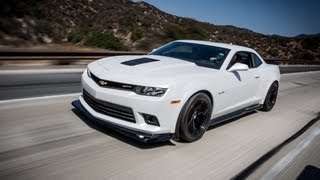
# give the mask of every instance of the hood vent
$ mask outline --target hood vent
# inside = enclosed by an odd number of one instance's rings
[[[153,62],[160,61],[156,59],[146,58],[138,58],[140,59],[136,59],[127,61],[120,63],[122,64],[130,66],[140,65],[141,64]]]

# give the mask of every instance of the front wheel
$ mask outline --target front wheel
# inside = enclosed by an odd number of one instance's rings
[[[273,83],[270,87],[266,96],[265,99],[264,103],[261,109],[261,110],[265,111],[269,111],[272,110],[272,109],[275,104],[277,98],[278,92],[278,84],[277,82],[273,82]]]
[[[185,141],[189,142],[193,142],[199,140],[203,135],[207,129],[209,125],[212,111],[212,104],[210,99],[206,94],[202,93],[198,93],[191,97],[184,106],[181,112],[180,113],[178,121],[180,122],[179,126],[179,130],[180,138]]]

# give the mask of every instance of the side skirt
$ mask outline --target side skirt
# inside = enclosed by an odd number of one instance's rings
[[[256,104],[245,108],[232,112],[210,120],[210,124],[209,126],[215,125],[229,120],[240,116],[253,111],[257,109],[259,109],[263,106],[260,104]]]

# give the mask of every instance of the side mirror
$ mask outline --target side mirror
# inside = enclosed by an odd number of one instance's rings
[[[241,71],[247,71],[249,69],[248,65],[241,63],[238,63],[234,64],[231,68],[230,67],[228,71],[230,72]]]

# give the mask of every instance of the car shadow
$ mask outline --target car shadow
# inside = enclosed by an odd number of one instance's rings
[[[241,118],[249,116],[253,114],[259,113],[258,112],[258,110],[253,110],[255,111],[251,111],[239,116],[226,121],[221,122],[217,124],[213,125],[209,127],[208,127],[207,131],[209,131],[224,125],[234,122],[241,119]]]
[[[91,128],[105,134],[106,135],[125,143],[136,147],[142,149],[150,149],[165,146],[177,146],[170,140],[162,142],[146,143],[140,142],[130,138],[118,132],[103,124],[99,123],[99,122],[86,117],[81,111],[76,108],[71,108],[72,112],[77,116],[86,124]]]

